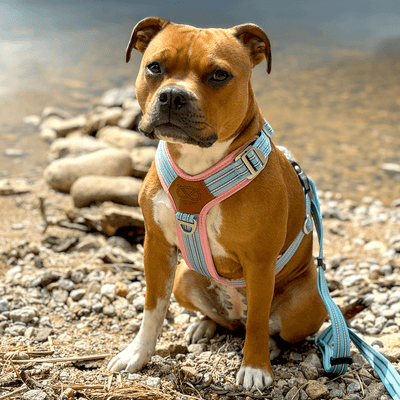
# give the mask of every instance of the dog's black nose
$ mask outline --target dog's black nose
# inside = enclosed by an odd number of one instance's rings
[[[158,102],[164,106],[168,105],[172,107],[177,110],[179,110],[184,107],[188,104],[189,97],[187,93],[182,89],[174,87],[170,87],[166,86],[160,91],[158,95]]]

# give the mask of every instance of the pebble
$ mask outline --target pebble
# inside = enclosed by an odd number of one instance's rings
[[[144,310],[145,300],[145,296],[141,295],[141,296],[136,297],[133,302],[133,305],[136,310],[140,312]]]
[[[115,300],[116,292],[116,286],[115,284],[107,283],[101,286],[101,295],[106,296],[110,301],[114,301]]]
[[[81,300],[86,294],[86,290],[84,289],[75,289],[70,292],[70,298],[71,296],[72,300],[77,301]]]
[[[71,186],[71,193],[75,207],[82,208],[90,205],[91,204],[96,204],[108,201],[112,201],[119,204],[130,206],[138,207],[138,197],[142,182],[142,181],[136,178],[127,176],[121,177],[97,176],[82,176]]]
[[[26,392],[23,395],[22,399],[25,400],[48,400],[48,398],[47,394],[43,391],[39,390],[30,390]]]
[[[306,393],[310,398],[312,400],[320,399],[329,394],[329,392],[327,386],[315,380],[310,380],[305,391]]]
[[[112,176],[126,176],[130,175],[132,167],[131,159],[128,153],[122,150],[114,149],[106,149],[72,159],[66,158],[55,161],[46,168],[44,172],[44,177],[48,184],[54,189],[63,192],[68,192],[75,181],[81,177],[89,175]]]
[[[22,322],[27,323],[31,322],[39,313],[38,312],[35,308],[29,307],[24,307],[20,309],[12,310],[10,313],[10,317],[14,322],[18,321]]]
[[[124,129],[116,126],[107,126],[97,131],[96,137],[99,141],[104,143],[110,146],[112,146],[126,150],[131,150],[137,147],[143,146],[146,142],[145,138],[142,134],[128,129]]]
[[[45,119],[40,125],[41,129],[49,128],[55,131],[59,137],[64,137],[68,134],[76,130],[85,126],[86,122],[86,117],[83,115],[67,119],[63,119],[57,116],[51,116]]]
[[[146,384],[148,386],[152,387],[156,387],[160,385],[161,378],[157,377],[151,377],[147,379]]]
[[[48,156],[49,162],[61,158],[70,157],[74,158],[101,150],[107,149],[110,147],[106,144],[90,136],[84,136],[82,137],[76,137],[60,138],[54,141],[50,147],[48,152]]]
[[[127,86],[123,88],[114,88],[105,92],[101,98],[101,103],[108,107],[121,106],[127,99],[132,98],[136,98],[135,86]]]
[[[122,118],[118,121],[118,126],[122,128],[127,129],[137,130],[142,114],[140,107],[137,101],[136,100],[136,104],[131,104],[130,108],[126,110],[123,114]]]
[[[36,334],[36,340],[39,342],[45,342],[48,338],[49,336],[52,332],[52,328],[49,328],[45,327],[47,328],[42,328],[38,329],[37,333]]]
[[[137,373],[131,373],[133,374],[128,374],[127,379],[133,381],[141,380],[142,379],[142,375]]]

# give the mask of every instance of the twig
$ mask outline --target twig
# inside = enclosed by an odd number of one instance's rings
[[[60,386],[54,386],[54,388],[61,388],[64,390],[68,388],[70,388],[76,390],[95,389],[104,389],[104,385],[93,385],[83,384],[65,383],[61,383]]]
[[[14,396],[15,395],[20,393],[29,389],[25,384],[20,388],[14,391],[6,394],[0,397],[0,400],[3,400]]]
[[[294,400],[298,394],[299,394],[300,390],[304,389],[308,384],[308,383],[301,385],[298,389],[296,393],[294,394],[290,400]]]
[[[32,360],[13,360],[13,363],[17,364],[36,363],[49,363],[68,362],[95,360],[102,359],[107,357],[111,355],[109,354],[99,354],[99,355],[77,356],[75,357],[57,358],[38,359]],[[0,362],[4,363],[7,361],[0,360]]]
[[[359,373],[356,372],[356,375],[358,379],[362,392],[362,396],[364,399],[364,390],[362,381],[361,381]]]
[[[39,207],[41,215],[42,218],[45,224],[45,226],[42,233],[44,233],[46,232],[49,225],[45,211],[45,200],[43,197],[39,197]]]
[[[203,398],[200,393],[190,382],[186,381],[184,382],[189,386],[198,394],[199,398],[203,400]]]

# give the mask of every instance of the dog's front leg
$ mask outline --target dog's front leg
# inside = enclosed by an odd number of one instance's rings
[[[270,385],[273,381],[272,371],[270,362],[269,339],[269,323],[270,311],[274,290],[274,283],[275,279],[274,266],[263,263],[256,263],[252,262],[249,268],[244,267],[244,277],[246,286],[248,309],[246,327],[246,334],[245,343],[243,351],[244,356],[241,367],[237,375],[237,384],[242,384],[245,389],[249,390],[254,386],[260,389]]]
[[[147,288],[143,318],[139,332],[133,341],[121,352],[112,359],[108,365],[108,370],[115,371],[119,371],[124,369],[132,373],[138,371],[143,368],[154,352],[157,338],[161,331],[166,313],[168,308],[171,295],[177,262],[177,250],[167,242],[159,227],[155,225],[154,227],[150,228],[146,225],[146,236],[144,246],[144,259],[146,283]]]

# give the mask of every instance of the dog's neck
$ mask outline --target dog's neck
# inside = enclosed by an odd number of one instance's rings
[[[218,141],[208,148],[202,148],[196,145],[167,142],[167,148],[172,158],[179,167],[185,172],[190,175],[197,175],[210,168],[225,157],[259,134],[262,128],[264,119],[254,99],[250,104],[246,116],[237,130],[231,134],[231,136],[224,141]]]

